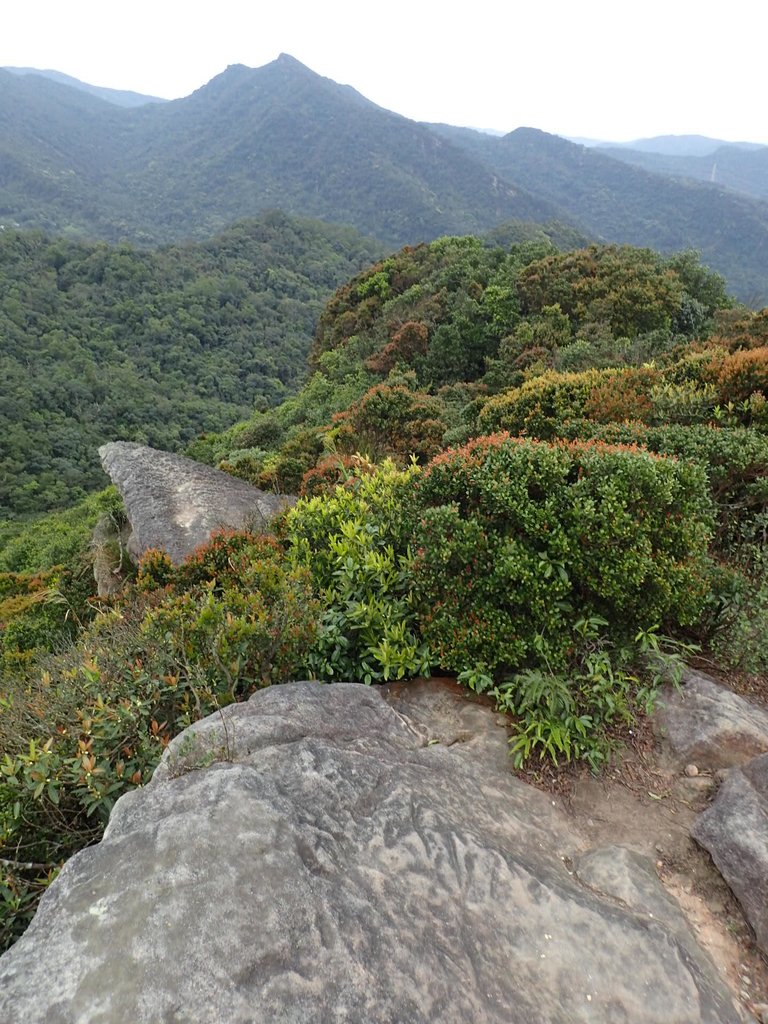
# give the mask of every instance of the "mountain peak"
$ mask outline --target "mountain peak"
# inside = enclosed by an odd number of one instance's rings
[[[285,66],[289,66],[298,67],[308,71],[309,69],[289,53],[281,52],[275,62],[276,63]]]

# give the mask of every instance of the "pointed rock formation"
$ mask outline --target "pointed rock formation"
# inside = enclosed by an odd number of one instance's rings
[[[161,451],[135,443],[119,441],[106,444],[99,449],[102,465],[122,495],[131,529],[128,547],[129,554],[137,561],[147,550],[155,548],[166,552],[175,563],[183,561],[195,548],[208,541],[212,532],[222,528],[263,530],[280,510],[295,502],[295,497],[266,493],[226,473],[182,456]]]

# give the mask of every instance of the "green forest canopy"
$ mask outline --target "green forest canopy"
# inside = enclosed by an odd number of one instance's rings
[[[87,244],[50,238],[39,232],[0,231],[0,373],[3,395],[0,426],[0,518],[64,507],[105,482],[96,456],[98,446],[111,439],[134,440],[173,450],[204,431],[221,429],[257,408],[273,405],[297,388],[305,373],[306,358],[318,313],[333,289],[379,254],[379,245],[352,230],[274,213],[236,224],[209,242],[140,250],[128,245]]]

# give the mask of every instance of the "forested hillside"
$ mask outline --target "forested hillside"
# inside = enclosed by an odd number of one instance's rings
[[[220,429],[257,408],[273,405],[297,387],[305,372],[306,359],[316,319],[328,294],[344,279],[370,262],[380,250],[377,244],[348,229],[271,213],[256,221],[239,223],[209,242],[144,251],[127,245],[86,244],[54,238],[41,233],[8,231],[0,233],[0,376],[4,400],[0,404],[0,506],[5,516],[67,506],[104,481],[96,450],[105,441],[117,438],[139,440],[164,448],[178,448],[203,431]]]
[[[352,226],[393,245],[457,231],[484,231],[508,219],[543,220],[558,215],[555,207],[507,181],[420,125],[380,108],[350,88],[321,77],[286,55],[261,69],[232,66],[187,98],[126,111],[38,76],[18,78],[0,70],[0,148],[7,161],[0,182],[0,217],[17,224],[148,243],[207,237],[235,219],[278,207],[291,214],[318,217]]]
[[[768,303],[768,204],[752,195],[739,195],[717,184],[683,180],[626,163],[626,153],[620,150],[610,153],[580,146],[533,128],[520,128],[499,139],[466,129],[435,126],[436,130],[505,177],[511,178],[556,205],[597,237],[621,243],[650,247],[663,252],[692,248],[700,252],[703,262],[726,276],[730,288],[738,297],[756,307]],[[743,154],[743,158],[762,168],[767,186],[765,151]]]
[[[262,411],[218,437],[212,434],[190,446],[194,456],[213,462],[224,459],[228,467],[263,486],[292,490],[324,459],[361,452],[375,459],[414,453],[424,460],[445,445],[480,432],[478,414],[491,395],[550,375],[624,367],[640,368],[655,361],[668,362],[679,348],[715,329],[746,332],[752,314],[731,312],[723,280],[703,267],[693,252],[664,257],[650,250],[597,245],[563,255],[547,241],[521,242],[505,248],[467,237],[447,238],[397,252],[340,288],[321,314],[311,355],[314,374],[301,392],[272,411]],[[703,408],[714,409],[716,394],[711,390]]]
[[[18,76],[0,70],[0,224],[145,245],[208,237],[236,219],[272,209],[349,224],[389,245],[414,244],[446,234],[486,232],[511,219],[534,221],[557,220],[595,239],[653,247],[666,253],[694,247],[707,264],[725,275],[732,291],[741,299],[758,306],[768,298],[768,202],[711,184],[657,174],[527,127],[498,138],[468,129],[419,124],[376,106],[351,88],[321,77],[285,54],[260,69],[234,65],[185,99],[123,109],[69,86],[34,75]],[[762,155],[745,153],[759,179]]]
[[[148,551],[138,568],[128,564],[122,543],[100,549],[123,590],[105,601],[95,596],[89,535],[101,515],[119,529],[124,514],[112,490],[18,530],[0,549],[0,668],[4,673],[0,720],[0,947],[18,937],[64,858],[98,838],[119,795],[147,782],[172,737],[193,721],[264,686],[297,678],[373,682],[446,672],[508,714],[514,763],[583,761],[596,772],[655,702],[661,682],[699,644],[709,660],[764,688],[768,679],[768,315],[735,306],[720,279],[688,252],[667,256],[646,249],[593,245],[562,253],[541,238],[501,246],[471,237],[448,237],[393,253],[345,281],[322,308],[311,352],[311,376],[296,394],[229,429],[192,440],[189,453],[268,489],[299,490],[303,498],[263,536],[225,531],[176,567],[159,551]],[[178,440],[190,396],[167,398],[191,371],[190,350],[201,355],[250,308],[254,235],[272,230],[301,253],[303,232],[333,251],[325,230],[279,219],[239,228],[207,247],[169,248],[150,255],[8,235],[7,244],[28,249],[27,266],[37,288],[25,293],[21,274],[13,283],[34,328],[71,296],[90,309],[93,269],[142,344],[108,367],[118,386],[107,397],[118,404],[133,366],[169,373],[174,386],[158,381],[151,423],[169,421]],[[109,310],[98,306],[98,315],[72,324],[85,336],[78,381],[57,380],[50,357],[34,386],[45,401],[76,402],[81,379],[95,410],[104,402],[97,358],[115,351]],[[218,348],[202,369],[223,387],[222,414],[237,407],[235,369]],[[276,312],[293,310],[291,288],[309,288],[306,277],[288,271]],[[253,373],[281,376],[272,352],[260,350]],[[31,332],[32,343],[64,350],[74,341]],[[48,418],[46,405],[33,418],[14,412],[31,432]],[[173,302],[147,283],[151,269],[172,290]],[[237,361],[249,364],[243,333],[234,333]],[[153,312],[144,325],[140,303]]]
[[[91,85],[69,75],[53,70],[43,70],[25,67],[15,67],[7,66],[1,70],[17,75],[36,75],[73,88],[97,97],[114,105],[122,107],[131,107],[140,106],[150,103],[159,103],[168,102],[165,99],[128,90],[121,90]]]
[[[695,179],[724,186],[763,200],[768,199],[768,147],[746,148],[736,145],[724,145],[706,154],[676,155],[639,150],[628,147],[605,147],[601,150],[605,155],[653,172]]]

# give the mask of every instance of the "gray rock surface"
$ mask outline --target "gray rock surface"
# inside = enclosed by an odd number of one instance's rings
[[[732,1023],[741,1019],[710,963],[695,950],[676,906],[659,891],[646,863],[622,853],[586,859],[564,816],[548,795],[523,784],[485,756],[497,725],[476,745],[472,735],[485,726],[444,700],[446,723],[428,687],[415,696],[345,684],[296,683],[269,689],[198,724],[172,742],[150,785],[118,801],[103,842],[73,857],[46,895],[28,933],[0,961],[0,1020],[5,1024],[399,1024],[613,1024]]]
[[[187,458],[134,443],[118,441],[106,444],[99,449],[102,465],[122,495],[131,529],[128,551],[137,560],[147,549],[156,548],[166,552],[174,562],[181,562],[198,546],[207,542],[213,531],[222,528],[242,529],[247,526],[262,530],[280,510],[297,499],[291,497],[266,493],[237,478]]]
[[[721,873],[739,901],[764,953],[768,953],[768,755],[763,755],[730,772],[713,802],[696,820],[691,834],[710,854]]]
[[[668,689],[656,714],[658,729],[672,755],[681,764],[694,763],[700,768],[718,769],[742,764],[759,755],[768,752],[768,713],[701,673],[688,670],[683,677],[683,684],[680,690]]]

